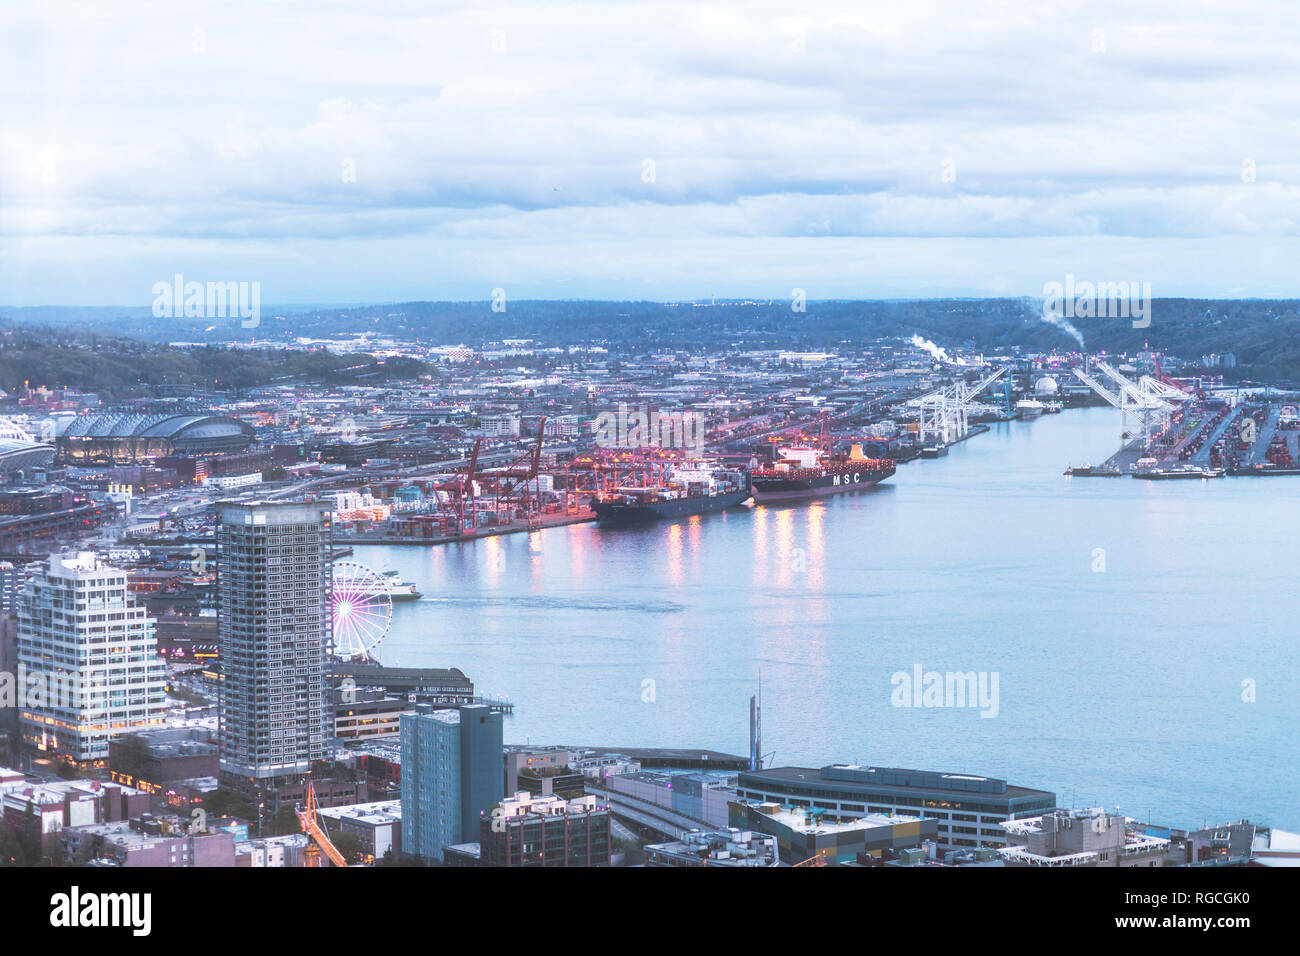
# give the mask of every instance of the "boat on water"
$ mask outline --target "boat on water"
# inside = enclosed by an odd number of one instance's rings
[[[650,487],[619,487],[612,492],[593,496],[590,506],[596,515],[598,524],[610,526],[624,526],[718,512],[743,503],[751,494],[748,476],[743,470],[722,467],[706,462],[692,462],[674,467],[662,485]]]
[[[1024,399],[1017,403],[1016,408],[1020,419],[1023,421],[1033,420],[1042,415],[1045,409],[1045,404],[1035,399]]]
[[[1249,476],[1289,476],[1300,475],[1300,468],[1294,467],[1281,467],[1268,463],[1256,463],[1258,464],[1232,466],[1227,469],[1227,474],[1234,477]]]
[[[1177,466],[1172,468],[1153,468],[1138,470],[1133,473],[1133,477],[1150,480],[1193,479],[1223,478],[1227,472],[1222,468],[1194,466]]]
[[[379,593],[386,593],[392,601],[406,601],[419,599],[422,595],[413,583],[405,582],[397,570],[387,570],[382,573],[380,582],[373,590]]]
[[[818,448],[782,448],[778,450],[778,458],[771,466],[753,470],[750,477],[752,491],[756,503],[811,498],[868,488],[894,475],[895,463],[889,459],[870,459],[863,455],[861,445],[855,442],[847,455],[835,455]]]
[[[1125,473],[1116,467],[1098,466],[1088,464],[1083,466],[1073,466],[1066,469],[1063,474],[1074,477],[1122,477]]]

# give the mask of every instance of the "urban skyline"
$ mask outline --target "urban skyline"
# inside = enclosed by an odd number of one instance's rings
[[[0,490],[0,869],[10,929],[91,930],[184,943],[219,908],[213,940],[248,934],[240,903],[300,944],[389,946],[434,899],[472,899],[445,926],[522,899],[512,870],[567,870],[528,888],[591,923],[608,914],[677,927],[683,909],[752,936],[753,908],[692,906],[662,893],[609,895],[631,868],[869,869],[868,939],[992,928],[1043,938],[1179,929],[1222,935],[1286,923],[1284,871],[1300,869],[1300,660],[1291,637],[1300,472],[1300,142],[1293,119],[1300,11],[1259,0],[844,3],[839,0],[575,0],[567,5],[337,0],[161,6],[53,0],[0,11]],[[899,871],[982,869],[937,899]]]

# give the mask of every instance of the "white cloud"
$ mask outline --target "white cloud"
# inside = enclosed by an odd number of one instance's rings
[[[7,53],[0,64],[0,302],[146,302],[153,281],[174,271],[262,277],[286,299],[393,299],[502,284],[501,272],[524,276],[538,294],[683,296],[710,292],[706,262],[735,294],[761,294],[773,270],[823,279],[840,294],[867,283],[862,260],[890,251],[889,294],[1035,292],[1073,250],[1103,274],[1129,274],[1133,258],[1149,260],[1172,294],[1250,288],[1236,268],[1299,242],[1300,133],[1292,122],[1298,10],[1266,4],[1130,4],[916,3],[901,4],[499,3],[194,3],[184,13],[140,0],[110,4],[54,2],[0,12]],[[1273,294],[1300,294],[1300,279],[1246,269]],[[1183,239],[1210,253],[1168,264],[1157,257]],[[429,281],[427,254],[458,273]],[[1022,261],[1000,261],[1010,239]],[[703,257],[675,265],[673,249]],[[79,257],[110,255],[112,269]]]

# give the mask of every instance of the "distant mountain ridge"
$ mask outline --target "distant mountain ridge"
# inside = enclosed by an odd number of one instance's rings
[[[972,341],[978,350],[1018,346],[1029,351],[1078,350],[1078,344],[1066,330],[1043,319],[1041,302],[1030,298],[988,299],[856,300],[808,301],[804,312],[794,311],[786,300],[661,303],[566,300],[506,301],[504,311],[493,311],[491,302],[410,302],[281,311],[265,306],[257,329],[243,329],[237,319],[156,319],[148,308],[0,308],[0,323],[68,327],[160,342],[248,343],[348,337],[364,333],[431,344],[468,344],[519,338],[559,346],[601,342],[627,348],[674,348],[692,351],[744,344],[748,348],[821,349],[918,334],[949,349]],[[1168,298],[1152,300],[1150,326],[1136,329],[1128,318],[1077,318],[1072,321],[1090,351],[1134,352],[1148,345],[1192,362],[1209,353],[1233,353],[1242,374],[1300,380],[1300,300],[1217,300]]]

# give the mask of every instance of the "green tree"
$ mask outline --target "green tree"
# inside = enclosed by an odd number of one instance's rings
[[[330,835],[331,841],[337,849],[351,865],[361,861],[364,851],[360,840],[356,835],[345,832]]]

